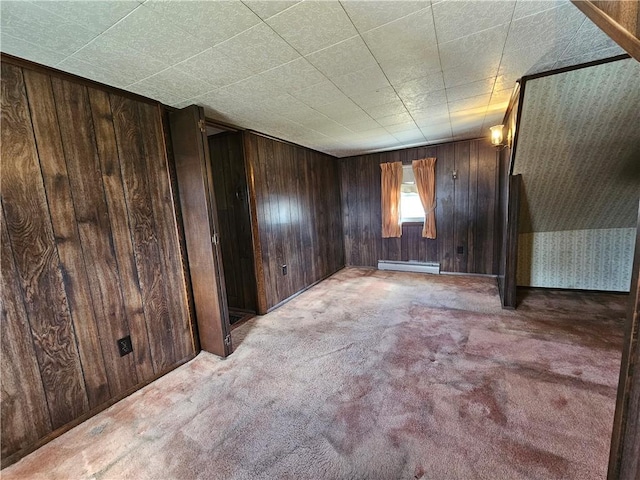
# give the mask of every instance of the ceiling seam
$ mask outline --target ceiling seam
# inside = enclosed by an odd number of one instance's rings
[[[398,93],[395,87],[390,80],[384,70],[371,50],[369,46],[356,26],[348,13],[342,4],[342,1],[339,1],[340,6],[358,34],[369,52],[392,89],[403,105],[407,113],[408,113],[417,129],[419,130],[425,142],[429,141],[422,131],[402,98]],[[424,8],[405,16],[387,23],[386,25],[424,10],[431,7],[426,7]],[[399,142],[402,144],[403,142],[399,140],[391,133],[386,130],[386,128],[381,125],[379,125]],[[375,30],[376,29],[372,29],[368,31]],[[374,121],[378,122],[374,118]]]
[[[453,139],[453,129],[451,123],[451,112],[449,108],[448,91],[444,82],[444,70],[442,66],[442,62],[440,50],[440,44],[438,41],[438,36],[435,19],[433,8],[433,0],[430,0],[431,10],[431,16],[434,28],[434,34],[436,38],[436,46],[438,53],[438,59],[440,66],[440,70],[443,75],[443,82],[445,89],[444,88],[448,115],[449,130],[451,134],[451,138]]]

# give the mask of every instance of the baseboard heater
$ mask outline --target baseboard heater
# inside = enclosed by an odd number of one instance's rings
[[[440,274],[440,264],[436,262],[403,261],[396,261],[378,260],[378,270],[384,270],[425,273],[436,274]]]

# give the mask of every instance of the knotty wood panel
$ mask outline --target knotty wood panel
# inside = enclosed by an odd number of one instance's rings
[[[84,418],[195,355],[179,241],[159,107],[95,88],[41,68],[22,67],[8,60],[2,62],[2,177],[1,181],[3,306],[2,313],[2,466],[12,463],[44,441],[51,439],[80,418]],[[131,334],[134,354],[120,357],[116,340]]]
[[[440,262],[442,271],[492,274],[496,273],[494,242],[498,179],[497,160],[495,151],[486,140],[473,140],[428,147],[420,147],[347,158],[339,160],[345,257],[347,265],[362,266],[376,266],[378,260],[415,260]],[[380,216],[380,163],[399,161],[408,166],[413,160],[436,156],[436,217],[437,239],[421,238],[422,224],[409,223],[403,225],[401,238],[381,239]],[[453,170],[457,172],[457,179],[453,179]],[[457,247],[462,247],[462,253],[457,253]]]
[[[250,203],[254,234],[259,241],[259,254],[254,259],[263,268],[256,268],[258,285],[258,311],[262,313],[341,268],[344,264],[338,166],[335,158],[305,148],[247,132],[243,134],[250,189]],[[283,275],[281,267],[287,265],[287,275]]]

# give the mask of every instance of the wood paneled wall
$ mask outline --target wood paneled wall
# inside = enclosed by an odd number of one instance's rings
[[[212,168],[212,173],[220,233],[220,240],[228,305],[232,309],[256,311],[256,298],[255,275],[253,261],[253,247],[249,209],[248,190],[244,158],[242,133],[234,132],[215,135],[208,138]]]
[[[346,264],[356,266],[377,266],[378,260],[415,260],[440,262],[442,271],[490,274],[497,273],[497,252],[495,239],[496,211],[498,200],[498,168],[496,150],[485,140],[472,140],[427,147],[412,148],[340,159],[340,176]],[[425,157],[436,157],[436,220],[437,238],[433,240],[421,238],[422,224],[404,224],[401,238],[383,239],[381,235],[380,163],[401,161],[404,165]],[[457,179],[453,179],[453,170],[457,171]],[[462,247],[463,252],[458,254],[458,247]]]
[[[2,460],[4,466],[80,418],[86,416],[195,355],[175,214],[173,193],[167,160],[159,105],[140,102],[59,76],[9,63],[2,60],[1,244],[2,254]],[[115,341],[130,334],[134,352],[121,358]]]
[[[251,214],[255,238],[259,239],[259,245],[254,245],[258,296],[258,312],[262,313],[311,285],[335,272],[344,266],[339,181],[337,159],[328,155],[245,131],[245,156],[249,181]],[[282,265],[287,265],[287,275],[283,275]]]

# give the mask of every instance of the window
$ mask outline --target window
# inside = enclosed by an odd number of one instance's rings
[[[400,222],[424,222],[424,210],[418,193],[414,175],[412,165],[403,165],[403,178],[401,188],[401,217]]]

